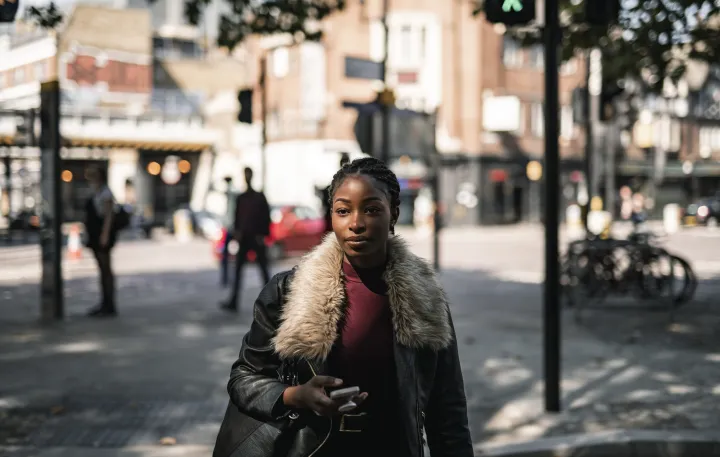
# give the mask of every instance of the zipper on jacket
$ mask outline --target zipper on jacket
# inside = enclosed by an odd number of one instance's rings
[[[312,457],[326,444],[331,435],[333,426],[333,422],[332,418],[329,418],[329,429],[327,434],[320,444],[307,456]],[[312,364],[309,360],[306,360],[307,363],[314,377],[318,375],[317,374]]]
[[[423,432],[425,419],[425,413],[420,407],[419,402],[417,405],[417,412],[416,417],[418,437],[419,449],[418,456],[423,457],[424,455],[424,445],[425,445]]]

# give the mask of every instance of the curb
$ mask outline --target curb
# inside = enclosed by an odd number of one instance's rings
[[[596,433],[571,435],[547,438],[518,443],[476,446],[476,454],[485,457],[618,457],[720,457],[720,432],[708,432],[692,430],[610,430]]]
[[[150,445],[146,446],[135,446],[123,448],[89,448],[67,447],[37,448],[20,446],[16,447],[10,446],[0,446],[0,455],[10,457],[207,457],[211,455],[213,447],[204,445],[192,445],[156,446]]]

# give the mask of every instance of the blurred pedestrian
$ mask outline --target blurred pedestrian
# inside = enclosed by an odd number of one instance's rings
[[[630,218],[633,224],[635,230],[639,230],[647,219],[646,207],[646,203],[644,195],[638,192],[632,196],[632,212]]]
[[[107,184],[107,173],[105,169],[98,167],[88,169],[87,177],[92,193],[85,206],[85,219],[86,245],[92,250],[99,269],[102,296],[100,304],[88,311],[88,315],[94,317],[107,317],[116,315],[115,296],[115,279],[112,268],[111,253],[116,241],[117,233],[113,226],[115,199]]]
[[[432,456],[472,457],[473,448],[469,430],[466,400],[456,338],[446,296],[431,266],[411,252],[404,241],[393,234],[400,210],[400,187],[396,175],[376,158],[362,158],[347,164],[334,175],[329,192],[333,200],[333,232],[293,270],[276,275],[260,294],[255,304],[254,320],[243,341],[239,359],[233,364],[228,389],[231,400],[217,438],[213,456],[274,457],[296,456],[335,457],[421,457],[425,431]],[[353,403],[331,398],[329,391],[351,387],[359,389],[350,394]],[[271,425],[258,427],[257,420]]]
[[[227,287],[228,283],[228,277],[230,252],[230,245],[233,239],[234,224],[234,216],[230,216],[233,206],[231,203],[232,195],[232,177],[229,176],[223,179],[226,183],[226,195],[228,212],[226,212],[225,225],[225,235],[221,255],[221,287]]]
[[[236,312],[238,308],[239,294],[242,289],[241,284],[242,270],[250,251],[255,252],[255,260],[262,273],[264,285],[270,281],[267,247],[264,240],[270,233],[271,218],[269,205],[263,192],[259,192],[252,187],[253,170],[246,167],[243,172],[246,183],[246,191],[237,196],[235,206],[235,211],[233,227],[233,239],[240,244],[235,260],[235,274],[230,298],[221,304],[222,308],[228,311]]]

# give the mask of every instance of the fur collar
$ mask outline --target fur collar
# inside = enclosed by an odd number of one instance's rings
[[[344,311],[345,298],[344,277],[342,272],[343,252],[334,234],[330,233],[321,244],[303,258],[298,266],[291,282],[280,318],[280,325],[273,341],[275,350],[282,358],[301,357],[313,360],[326,360],[338,335],[338,326]],[[425,348],[437,350],[447,347],[452,339],[446,296],[431,267],[422,259],[410,252],[404,240],[395,235],[389,239],[389,258],[384,277],[387,285],[396,339],[401,345],[414,349]]]

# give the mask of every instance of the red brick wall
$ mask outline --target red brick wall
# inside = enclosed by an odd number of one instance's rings
[[[75,82],[80,86],[92,86],[102,81],[107,84],[109,92],[126,93],[150,93],[152,84],[152,69],[151,65],[122,62],[108,59],[104,66],[97,67],[95,56],[77,55],[74,60],[66,64],[66,78]]]

